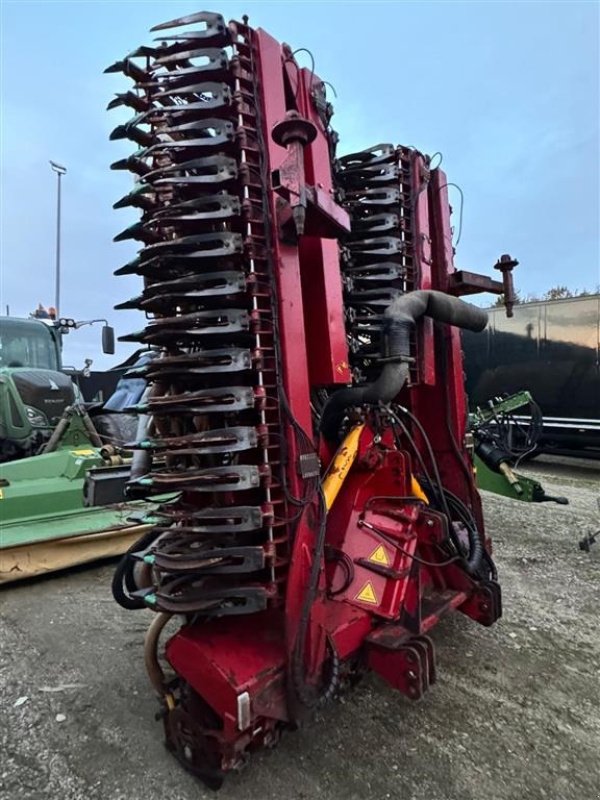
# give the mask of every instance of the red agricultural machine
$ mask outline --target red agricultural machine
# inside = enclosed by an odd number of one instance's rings
[[[141,220],[115,238],[141,241],[139,256],[116,273],[142,276],[143,293],[120,306],[145,311],[147,327],[125,338],[161,352],[141,370],[149,385],[142,402],[129,494],[152,498],[171,493],[150,520],[154,527],[120,563],[112,586],[118,601],[127,608],[156,611],[146,638],[146,665],[160,701],[167,746],[185,767],[215,788],[258,747],[275,744],[283,730],[296,725],[371,669],[410,698],[418,700],[435,680],[435,657],[429,633],[444,614],[456,610],[488,626],[501,616],[501,596],[484,526],[465,430],[467,416],[459,329],[483,330],[487,313],[457,297],[482,290],[511,292],[510,257],[499,262],[504,282],[455,270],[446,175],[414,148],[384,144],[338,158],[326,85],[312,69],[300,68],[291,49],[260,30],[206,11],[154,27],[161,35],[155,46],[140,48],[106,70],[125,73],[135,85],[109,105],[131,107],[137,114],[110,136],[138,143],[139,152],[112,165],[137,175],[135,189],[114,206],[141,208]],[[175,614],[182,624],[163,649],[171,669],[165,674],[158,657],[160,632]]]

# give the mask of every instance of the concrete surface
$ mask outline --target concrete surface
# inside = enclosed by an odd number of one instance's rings
[[[569,495],[571,506],[528,505],[492,496],[484,498],[488,528],[494,539],[504,598],[504,617],[493,629],[483,629],[460,615],[447,619],[433,633],[438,655],[438,683],[421,703],[413,704],[370,676],[350,696],[329,706],[303,731],[288,734],[276,750],[258,754],[244,772],[230,776],[220,794],[221,800],[359,800],[393,798],[412,800],[596,800],[600,793],[600,542],[589,554],[578,551],[577,542],[584,532],[600,527],[596,506],[600,489],[598,465],[551,462],[529,468],[542,476],[548,492]],[[162,747],[160,724],[154,721],[155,703],[144,672],[141,649],[149,612],[124,612],[110,599],[111,564],[5,589],[1,594],[1,775],[5,798],[80,800],[197,800],[214,795],[181,769]]]

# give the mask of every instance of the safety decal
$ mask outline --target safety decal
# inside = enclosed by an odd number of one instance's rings
[[[373,585],[371,581],[367,581],[363,587],[357,595],[355,599],[365,603],[376,605],[380,604],[379,603]]]
[[[370,562],[385,566],[390,566],[390,560],[385,548],[380,544],[371,554],[368,558]]]

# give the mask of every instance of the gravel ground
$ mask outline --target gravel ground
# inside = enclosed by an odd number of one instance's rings
[[[600,526],[596,505],[600,474],[597,463],[548,460],[528,468],[552,494],[568,495],[571,506],[529,505],[490,495],[485,496],[487,526],[494,539],[504,598],[504,618],[491,629],[483,629],[460,615],[445,619],[433,632],[438,658],[438,682],[423,701],[414,705],[372,676],[351,694],[327,708],[304,730],[286,735],[277,749],[256,755],[245,772],[229,776],[220,794],[221,800],[359,800],[393,798],[412,800],[596,800],[600,795],[600,542],[587,554],[576,547],[583,534]],[[163,748],[160,724],[154,721],[155,702],[145,676],[141,655],[143,634],[150,614],[124,612],[110,599],[109,586],[113,565],[104,565],[5,589],[0,593],[1,617],[0,701],[3,719],[0,729],[3,797],[33,800],[197,800],[214,795],[184,772]]]

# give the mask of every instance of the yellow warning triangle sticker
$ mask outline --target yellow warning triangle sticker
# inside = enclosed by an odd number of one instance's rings
[[[357,595],[355,599],[367,603],[377,605],[379,604],[373,585],[370,580],[366,582],[366,583]]]
[[[389,566],[390,562],[388,555],[385,549],[382,545],[379,545],[371,554],[368,559],[368,561],[382,565]]]

